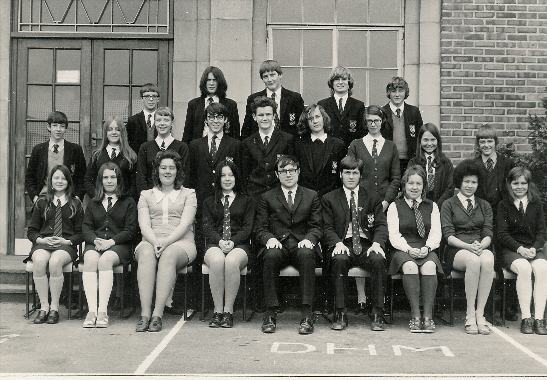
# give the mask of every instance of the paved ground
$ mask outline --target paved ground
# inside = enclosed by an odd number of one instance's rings
[[[210,328],[196,317],[186,322],[167,315],[162,333],[134,333],[136,316],[124,321],[112,315],[110,328],[104,329],[82,329],[80,320],[66,320],[66,313],[63,309],[59,325],[34,325],[23,318],[24,305],[20,303],[1,303],[0,308],[0,353],[2,373],[45,374],[188,374],[203,375],[214,374],[285,375],[294,374],[337,375],[453,374],[520,375],[547,376],[547,337],[534,335],[526,336],[519,333],[517,321],[499,328],[491,336],[468,336],[462,331],[460,314],[455,327],[440,325],[435,335],[410,334],[406,328],[406,313],[396,314],[395,323],[386,332],[374,333],[369,330],[365,317],[350,315],[350,328],[342,333],[330,330],[326,321],[318,319],[314,335],[300,337],[297,333],[298,313],[289,310],[278,316],[278,332],[268,336],[260,332],[261,315],[257,315],[251,322],[240,322],[241,314],[236,313],[236,326],[231,330]]]

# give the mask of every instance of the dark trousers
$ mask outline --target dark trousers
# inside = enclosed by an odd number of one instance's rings
[[[335,308],[340,309],[345,308],[345,296],[347,292],[348,282],[348,272],[351,267],[357,266],[369,271],[371,275],[373,304],[373,308],[379,311],[383,309],[387,274],[386,271],[386,260],[381,254],[373,253],[367,256],[366,250],[371,246],[367,241],[361,238],[362,253],[358,256],[353,253],[351,239],[347,239],[343,242],[350,250],[350,255],[343,254],[335,255],[332,259],[332,263],[331,272],[335,289],[336,303]]]
[[[277,294],[277,280],[281,269],[289,265],[294,266],[299,272],[300,291],[303,305],[312,305],[313,303],[315,280],[315,251],[307,248],[297,248],[296,241],[287,244],[283,243],[283,248],[279,249],[275,248],[271,249],[266,249],[263,253],[263,271],[264,293],[266,307],[271,308],[279,306]]]

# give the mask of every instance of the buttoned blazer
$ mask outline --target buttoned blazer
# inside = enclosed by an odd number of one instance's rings
[[[310,189],[317,191],[320,197],[336,188],[341,186],[339,173],[340,173],[339,165],[340,161],[347,153],[347,148],[342,140],[328,135],[325,141],[325,152],[320,162],[313,162],[312,151],[312,142],[310,136],[303,137],[295,141],[295,154],[300,164],[300,169],[299,184]],[[318,166],[319,170],[313,170]]]
[[[279,124],[280,130],[293,135],[297,135],[297,124],[300,116],[304,109],[304,102],[300,94],[282,87],[281,90],[281,96]],[[253,114],[251,106],[255,98],[261,96],[266,96],[267,92],[265,88],[264,90],[251,94],[247,99],[246,112],[241,132],[241,137],[243,140],[259,130],[256,122],[253,118]]]
[[[487,188],[486,177],[488,173],[485,165],[480,155],[474,159],[481,169],[482,173],[476,193],[477,196],[489,202],[496,212],[498,202],[504,198],[509,196],[505,185],[505,181],[509,172],[515,165],[514,161],[498,153],[496,164],[494,168],[497,180],[495,189]],[[456,184],[458,187],[460,184]]]
[[[125,196],[118,199],[109,211],[106,211],[101,200],[91,200],[87,205],[84,215],[82,230],[84,241],[88,244],[94,244],[95,238],[109,239],[113,239],[116,244],[127,244],[131,242],[137,231],[137,209],[133,197]]]
[[[403,115],[404,119],[406,142],[407,140],[407,145],[408,159],[412,158],[416,155],[417,137],[419,130],[423,124],[423,122],[420,111],[418,107],[405,103]],[[385,111],[387,118],[381,131],[383,137],[388,140],[393,140],[393,131],[394,127],[393,122],[393,115],[389,103],[383,106],[383,110]]]
[[[144,111],[142,111],[129,117],[126,126],[126,128],[129,146],[132,148],[135,153],[138,153],[141,145],[147,141],[147,127],[145,118]],[[157,135],[157,131],[154,127],[154,139]],[[152,125],[154,125],[154,120],[151,120]]]
[[[342,242],[345,238],[351,219],[351,211],[343,188],[338,188],[324,195],[321,201],[322,207],[323,229],[324,236],[323,241],[329,253],[338,242]],[[360,226],[370,243],[377,242],[383,248],[385,248],[388,234],[386,217],[383,210],[380,196],[374,192],[369,191],[362,186],[358,187],[358,202],[359,222]]]
[[[279,182],[275,174],[275,165],[278,155],[292,155],[294,152],[294,139],[292,135],[278,130],[274,130],[270,142],[264,148],[259,132],[257,132],[247,138],[242,142],[241,153],[241,166],[242,176],[244,180],[244,189],[248,195],[257,195],[272,188]]]
[[[188,104],[182,141],[188,144],[193,140],[203,137],[203,131],[205,127],[205,121],[206,117],[205,112],[205,97],[199,97],[191,100]],[[227,98],[219,98],[219,102],[227,108],[228,113],[227,122],[224,128],[224,134],[229,135],[238,140],[240,136],[240,124],[237,104],[234,100]]]
[[[49,141],[35,145],[32,150],[25,177],[25,188],[31,200],[36,196],[40,194],[48,175],[48,159]],[[63,152],[63,164],[70,170],[76,195],[82,200],[85,194],[84,181],[86,170],[86,163],[83,151],[80,145],[65,140]]]
[[[344,141],[346,148],[355,139],[361,138],[365,135],[367,131],[364,119],[365,106],[363,102],[352,97],[348,97],[342,114],[340,114],[339,109],[334,96],[330,96],[317,102],[324,108],[331,120],[330,124],[331,128],[330,134]]]

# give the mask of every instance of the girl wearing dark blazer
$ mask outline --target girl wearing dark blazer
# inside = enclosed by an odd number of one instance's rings
[[[128,143],[127,133],[126,128],[122,120],[116,117],[109,117],[103,124],[103,142],[101,147],[92,154],[86,173],[84,180],[84,184],[87,195],[91,198],[95,198],[97,174],[104,163],[111,162],[115,163],[122,172],[124,184],[123,188],[126,193],[134,198],[136,197],[135,176],[137,157],[136,153],[131,148]]]
[[[493,215],[491,206],[488,202],[475,196],[476,191],[481,177],[481,169],[474,160],[464,160],[456,167],[454,177],[455,186],[459,189],[459,193],[445,201],[441,208],[441,219],[443,235],[448,245],[444,252],[444,260],[449,270],[465,271],[465,289],[467,304],[465,330],[466,334],[490,334],[491,330],[489,325],[484,316],[484,309],[489,296],[494,276],[494,254],[487,248],[491,245],[493,233]]]
[[[99,169],[96,184],[95,197],[88,203],[85,213],[82,230],[86,246],[84,256],[82,279],[88,305],[88,313],[83,324],[83,328],[103,328],[108,327],[107,307],[113,285],[113,268],[119,264],[128,265],[132,260],[131,241],[136,234],[137,226],[137,214],[135,202],[133,198],[124,194],[124,179],[120,168],[114,162],[106,162]],[[97,289],[99,295],[97,304]]]
[[[517,274],[516,289],[521,312],[521,332],[525,334],[532,334],[547,335],[546,321],[544,317],[547,294],[547,232],[542,202],[540,200],[539,193],[531,180],[531,173],[528,169],[521,167],[515,167],[509,171],[506,181],[507,192],[510,196],[498,203],[497,219],[498,255],[501,255],[504,266]],[[532,294],[534,299],[534,319],[531,314],[530,309]],[[534,276],[534,284],[532,293],[532,272]]]
[[[454,195],[453,172],[454,171],[452,163],[444,154],[442,150],[442,140],[438,129],[436,125],[432,123],[427,123],[420,128],[418,133],[416,151],[416,156],[409,160],[408,166],[419,165],[424,169],[427,177],[427,183],[425,184],[426,198],[435,202],[440,209],[444,201]]]
[[[208,66],[204,71],[200,80],[200,86],[201,96],[193,99],[189,101],[187,109],[184,131],[182,141],[188,144],[193,140],[204,136],[206,115],[205,109],[212,103],[221,103],[226,107],[228,115],[223,132],[238,140],[240,136],[240,125],[237,104],[235,101],[226,97],[227,87],[227,83],[222,71],[218,67],[212,66]]]
[[[255,211],[254,203],[251,197],[241,194],[241,178],[237,167],[232,160],[227,159],[217,164],[215,182],[216,194],[205,199],[203,207],[203,228],[206,240],[206,252],[204,258],[205,264],[210,268],[209,281],[214,304],[214,313],[209,325],[214,328],[218,327],[231,328],[233,324],[233,307],[240,283],[240,272],[248,263],[250,251],[250,238],[253,226]]]
[[[27,236],[33,244],[29,257],[24,261],[33,260],[33,277],[40,300],[41,308],[34,320],[35,324],[47,323],[52,324],[58,323],[59,317],[59,300],[64,281],[63,272],[63,267],[77,258],[77,247],[82,239],[81,235],[83,215],[82,203],[74,196],[74,187],[70,171],[65,165],[55,165],[47,177],[47,192],[45,197],[40,197],[35,205],[27,232]],[[51,305],[48,301],[48,290],[51,295]],[[49,281],[46,271],[49,267]]]

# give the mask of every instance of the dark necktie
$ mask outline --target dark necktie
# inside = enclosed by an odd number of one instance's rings
[[[493,170],[494,166],[493,160],[490,158],[488,158],[486,162],[486,167],[488,172],[491,172]]]
[[[372,156],[373,158],[377,158],[378,156],[377,148],[377,144],[378,140],[376,139],[374,139],[373,142],[372,152]]]
[[[62,235],[62,209],[61,202],[58,198],[57,203],[55,210],[55,215],[54,228],[53,235],[57,237],[61,237]]]
[[[435,185],[435,174],[433,168],[433,163],[432,156],[428,156],[427,161],[427,191],[431,191],[434,189]]]
[[[152,127],[151,120],[151,116],[153,115],[149,114],[148,115],[146,123],[148,129],[151,129]]]
[[[275,103],[276,99],[276,93],[274,92],[272,92],[271,97],[271,98]]]
[[[269,136],[265,136],[264,138],[264,142],[263,143],[264,147],[267,147],[269,143]]]
[[[229,196],[225,194],[224,207],[223,227],[222,240],[226,241],[231,239],[231,232],[230,219],[229,200]]]
[[[350,207],[351,211],[352,229],[352,238],[353,250],[355,255],[360,255],[362,252],[362,248],[360,240],[359,227],[359,216],[357,207],[355,199],[355,192],[351,190]]]
[[[288,191],[287,200],[288,205],[290,210],[292,210],[294,205],[292,194],[292,191]]]
[[[519,201],[519,213],[522,215],[524,215],[524,211],[523,202],[521,201]]]
[[[421,212],[418,208],[418,202],[415,200],[413,200],[413,204],[412,207],[414,211],[415,217],[418,233],[421,238],[425,238],[425,226],[423,221],[423,217]]]
[[[107,197],[107,211],[108,213],[111,209],[112,207],[112,197]]]
[[[111,157],[109,157],[113,160],[115,159],[117,155],[116,152],[116,148],[112,148]]]
[[[55,154],[59,153],[59,146],[58,144],[54,144],[53,147],[53,153],[57,153]]]
[[[213,134],[211,141],[211,145],[210,154],[211,161],[213,161],[217,152],[217,145],[216,141],[218,137],[217,134]]]
[[[401,111],[398,107],[396,110],[396,114],[397,118],[400,118],[401,115]]]
[[[274,118],[275,128],[276,130],[279,126],[279,106],[278,104],[276,112],[274,112]],[[276,98],[276,93],[272,91],[271,98],[277,105]]]
[[[208,105],[210,105],[214,103],[213,97],[208,97]]]
[[[338,105],[338,109],[340,114],[344,113],[343,112],[343,103],[342,98],[339,98]]]
[[[161,150],[164,151],[166,150],[165,143],[165,141],[162,141],[162,143],[160,147]]]
[[[471,200],[469,199],[467,199],[467,206],[466,210],[469,215],[471,215],[471,214],[473,210],[473,205]]]

